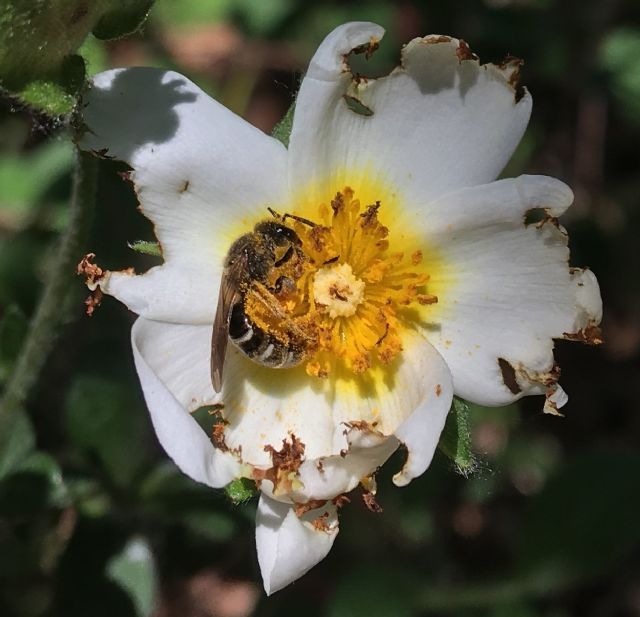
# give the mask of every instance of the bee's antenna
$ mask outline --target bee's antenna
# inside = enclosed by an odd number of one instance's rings
[[[284,221],[284,218],[273,209],[271,207],[267,207],[267,209],[272,216],[277,219]]]
[[[287,213],[282,217],[282,219],[283,223],[287,218],[289,218],[293,219],[310,227],[316,227],[317,225],[316,223],[308,219],[295,215]]]

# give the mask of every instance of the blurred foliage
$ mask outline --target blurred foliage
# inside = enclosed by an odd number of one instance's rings
[[[330,556],[300,581],[269,599],[260,598],[253,534],[254,488],[241,481],[217,493],[182,476],[157,445],[135,377],[128,339],[132,316],[107,298],[91,320],[84,316],[82,283],[69,273],[70,294],[61,337],[27,406],[32,423],[18,421],[12,439],[0,453],[0,615],[207,617],[292,615],[396,617],[454,615],[462,617],[620,617],[640,615],[640,505],[637,478],[640,471],[640,378],[640,255],[638,251],[640,176],[640,5],[630,0],[501,0],[420,1],[158,0],[141,28],[150,0],[0,0],[0,80],[6,95],[0,108],[0,386],[4,386],[14,367],[59,237],[67,225],[72,153],[68,124],[57,117],[72,110],[85,75],[119,65],[155,65],[178,69],[263,130],[270,132],[290,107],[308,59],[327,31],[346,20],[376,20],[388,29],[380,49],[369,62],[355,57],[358,72],[383,75],[398,62],[400,43],[431,31],[465,38],[484,61],[499,61],[508,52],[526,59],[522,80],[536,100],[531,126],[504,174],[544,173],[564,179],[575,189],[576,203],[567,216],[575,265],[589,264],[599,276],[605,299],[605,348],[596,349],[558,343],[557,352],[570,400],[564,420],[545,416],[535,398],[501,410],[456,402],[431,470],[404,490],[392,487],[391,476],[403,463],[398,452],[377,478],[383,514],[372,515],[356,495],[341,514],[341,532]],[[158,263],[152,227],[136,210],[135,196],[119,175],[127,167],[106,160],[101,164],[98,203],[90,246],[105,267],[144,270]],[[274,132],[286,144],[288,127],[286,117]],[[199,418],[208,431],[214,421],[206,409]]]
[[[85,63],[81,56],[74,53],[91,31],[100,39],[120,38],[137,30],[146,17],[154,0],[0,0],[0,86],[12,93],[22,103],[55,116],[70,113],[75,106],[76,98],[84,83],[85,73]]]

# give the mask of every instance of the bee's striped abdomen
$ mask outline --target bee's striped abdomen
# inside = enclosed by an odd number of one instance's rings
[[[234,304],[229,316],[229,339],[242,353],[255,362],[271,368],[287,368],[298,365],[304,358],[303,350],[294,349],[281,342],[273,335],[255,326],[244,310],[244,302],[240,300]]]

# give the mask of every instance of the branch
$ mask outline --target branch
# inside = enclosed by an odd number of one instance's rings
[[[9,463],[6,459],[7,451],[24,450],[19,443],[9,444],[12,440],[16,440],[15,432],[20,433],[22,441],[32,439],[32,432],[28,428],[24,408],[30,394],[39,379],[43,366],[53,347],[65,318],[63,309],[67,297],[70,292],[76,264],[83,250],[88,235],[94,209],[97,177],[97,160],[91,155],[77,150],[70,207],[70,220],[61,238],[57,255],[46,279],[43,292],[30,324],[29,330],[5,390],[0,410],[0,477]]]

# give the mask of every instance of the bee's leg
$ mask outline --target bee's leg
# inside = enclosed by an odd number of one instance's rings
[[[304,331],[291,319],[291,315],[287,314],[281,305],[278,299],[264,284],[254,281],[249,292],[252,296],[261,302],[265,308],[283,324],[283,330],[287,331],[292,337],[302,340],[308,338]]]
[[[293,246],[289,246],[289,247],[283,256],[274,263],[274,267],[279,267],[290,260],[294,254],[294,250]]]
[[[281,297],[285,297],[290,294],[296,291],[296,286],[295,281],[291,278],[287,276],[280,276],[276,281],[274,288],[274,292],[276,296]]]

